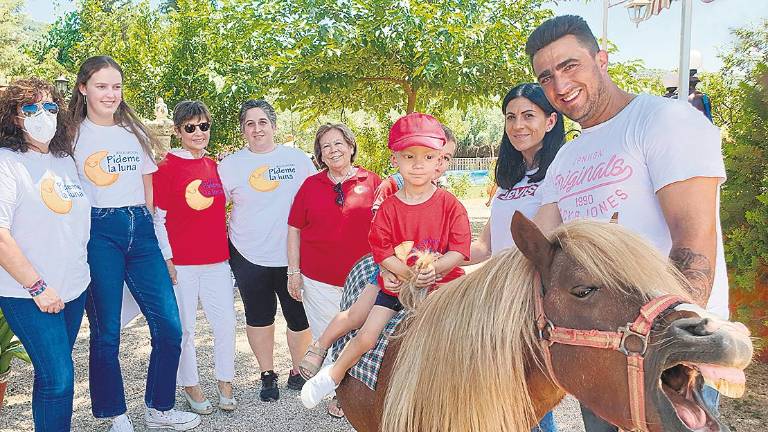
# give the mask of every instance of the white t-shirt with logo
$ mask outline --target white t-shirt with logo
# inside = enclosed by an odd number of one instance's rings
[[[113,208],[142,205],[146,204],[144,185],[142,176],[156,171],[157,167],[151,156],[144,151],[138,139],[131,131],[119,125],[107,126],[96,125],[86,118],[81,124],[75,147],[75,158],[82,185],[93,207],[102,208]]]
[[[620,112],[610,120],[582,131],[580,136],[563,146],[550,166],[542,188],[542,204],[557,203],[564,223],[579,218],[607,220],[618,211],[618,223],[640,234],[666,255],[671,250],[672,240],[655,192],[670,184],[696,177],[716,177],[724,180],[726,176],[721,149],[720,130],[689,104],[644,94],[636,97]],[[707,309],[724,318],[728,317],[728,284],[718,211],[717,220],[717,244],[714,283]]]
[[[65,303],[80,296],[90,283],[90,274],[87,262],[87,245],[90,234],[90,205],[81,186],[74,161],[69,157],[57,157],[32,151],[22,153],[3,148],[0,152],[0,228],[8,229],[24,255],[47,284],[55,290]],[[0,297],[31,298],[27,290],[23,287],[6,271],[0,266]]]
[[[243,257],[252,263],[268,267],[278,267],[287,266],[287,226],[288,215],[295,195],[305,179],[316,173],[316,169],[305,153],[298,149],[278,145],[272,152],[261,154],[253,153],[247,147],[228,156],[219,164],[218,169],[221,180],[228,198],[233,204],[229,227],[230,240]]]
[[[510,228],[511,220],[516,210],[528,218],[533,218],[541,205],[542,192],[539,188],[542,182],[529,183],[529,177],[537,172],[537,168],[527,172],[525,176],[510,190],[498,188],[491,205],[490,226],[491,254],[496,255],[504,249],[514,246]]]

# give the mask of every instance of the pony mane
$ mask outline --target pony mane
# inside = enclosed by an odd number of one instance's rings
[[[418,307],[403,338],[385,398],[381,432],[478,432],[492,431],[517,432],[530,430],[538,421],[527,386],[526,369],[541,368],[541,354],[535,331],[535,294],[540,287],[534,265],[516,248],[510,248],[491,258],[478,270],[446,285],[424,299]],[[688,298],[684,277],[654,248],[640,237],[615,224],[580,220],[557,227],[547,238],[572,257],[589,272],[603,282],[603,286],[646,299],[668,293]]]
[[[646,301],[654,297],[667,294],[674,294],[690,301],[689,283],[686,278],[672,265],[667,257],[663,255],[646,240],[633,232],[616,224],[586,220],[579,220],[558,227],[547,236],[550,242],[558,246],[589,273],[601,282],[602,286],[625,295],[638,295]]]

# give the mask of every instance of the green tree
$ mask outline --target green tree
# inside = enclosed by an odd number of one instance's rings
[[[25,32],[26,16],[22,14],[23,0],[0,0],[0,33],[0,77],[10,80],[24,74],[22,67],[31,63],[30,59],[21,48],[26,43],[29,41],[29,35]]]
[[[273,57],[273,87],[279,91],[279,102],[286,107],[316,114],[335,109],[354,111],[364,109],[370,112],[387,113],[391,109],[401,112],[424,111],[439,113],[456,106],[463,109],[504,89],[512,82],[529,79],[529,65],[522,48],[528,35],[535,26],[551,15],[551,11],[541,8],[542,0],[509,1],[499,0],[442,0],[431,2],[405,2],[393,0],[362,2],[327,0],[283,0],[270,7],[254,1],[254,9],[261,10],[279,35],[277,55]]]

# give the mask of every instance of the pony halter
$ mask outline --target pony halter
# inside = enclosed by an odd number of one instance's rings
[[[556,343],[575,346],[583,346],[595,348],[616,350],[624,354],[627,358],[627,370],[631,419],[633,426],[633,431],[648,431],[645,409],[644,376],[644,358],[647,350],[649,337],[652,326],[657,317],[672,306],[685,301],[678,296],[668,295],[653,298],[640,309],[638,317],[632,322],[620,327],[614,332],[595,330],[582,330],[555,326],[546,316],[543,305],[543,284],[539,284],[542,288],[536,296],[535,304],[536,312],[536,324],[538,328],[538,339],[544,355],[545,363],[551,379],[555,385],[565,390],[563,386],[557,380],[552,364],[550,346]],[[635,338],[641,342],[641,349],[637,351],[632,351],[627,348],[626,343],[629,338]]]

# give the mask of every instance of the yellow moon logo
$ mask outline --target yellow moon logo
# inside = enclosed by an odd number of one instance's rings
[[[261,192],[269,192],[275,190],[280,184],[280,182],[276,180],[270,180],[264,177],[264,174],[268,171],[269,167],[268,165],[262,165],[254,170],[250,175],[248,180],[251,187],[255,190]]]
[[[45,178],[40,185],[41,198],[44,204],[52,211],[58,214],[66,214],[71,211],[73,204],[71,200],[62,198],[57,191],[54,179],[50,178]]]
[[[108,173],[103,170],[100,165],[102,159],[108,155],[108,151],[99,151],[92,154],[85,160],[84,171],[90,181],[97,186],[110,186],[118,180],[120,174],[114,173]]]
[[[214,197],[206,197],[201,194],[199,190],[202,180],[198,179],[192,181],[186,186],[185,193],[185,199],[189,207],[198,211],[206,209],[212,205],[214,201]]]

